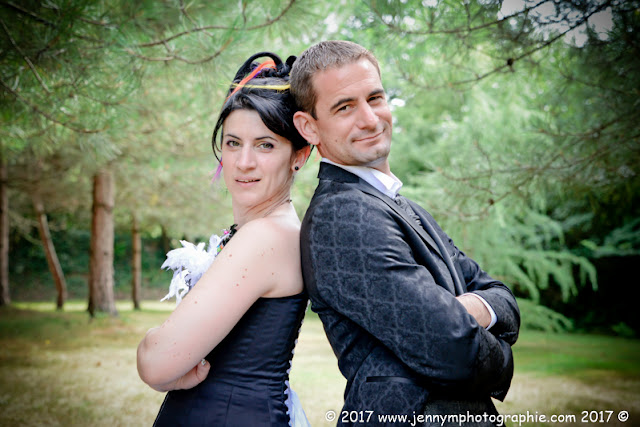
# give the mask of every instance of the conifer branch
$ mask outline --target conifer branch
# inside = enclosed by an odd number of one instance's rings
[[[10,2],[1,1],[0,4],[6,8],[11,9],[20,13],[36,21],[46,25],[52,27],[56,28],[57,26],[53,23],[43,18],[38,15]]]
[[[104,130],[106,128],[100,129],[92,129],[80,128],[72,125],[67,122],[64,122],[57,119],[50,114],[42,110],[15,91],[8,86],[3,80],[0,80],[0,84],[5,90],[13,95],[17,99],[26,105],[34,111],[44,117],[48,120],[64,127],[78,133],[89,134],[98,133]]]
[[[40,84],[47,94],[51,94],[51,92],[37,71],[34,65],[28,57],[24,54],[11,35],[4,21],[0,19],[0,24],[1,24],[11,43],[14,48],[23,58],[28,65],[31,70]]]
[[[238,28],[225,26],[213,25],[192,28],[173,35],[163,39],[135,45],[135,47],[142,48],[156,46],[167,43],[183,36],[200,32],[204,32],[208,30],[221,30],[225,31],[232,30],[238,30],[251,31],[263,28],[273,24],[281,19],[289,10],[292,7],[296,0],[289,0],[289,2],[275,18],[269,19],[260,24],[244,28]]]
[[[211,55],[197,60],[193,60],[185,58],[179,55],[173,54],[168,55],[170,56],[158,57],[150,57],[136,52],[129,48],[123,49],[128,53],[136,57],[147,61],[158,62],[168,62],[174,60],[181,61],[190,64],[200,64],[211,61],[219,56],[223,52],[228,48],[233,39],[232,38],[228,38],[224,45],[217,51]]]
[[[481,74],[477,74],[472,78],[450,82],[437,86],[431,86],[417,83],[413,77],[403,72],[402,73],[403,77],[412,84],[423,88],[429,90],[450,89],[455,86],[463,86],[461,85],[476,83],[492,75],[507,69],[512,70],[515,63],[551,45],[571,31],[585,23],[593,15],[603,10],[610,5],[608,2],[599,6],[583,16],[563,31],[532,49],[528,50],[517,56],[508,58],[503,64]]]
[[[502,24],[504,22],[512,18],[525,14],[527,14],[532,10],[549,1],[550,0],[542,0],[539,2],[532,6],[526,8],[521,11],[515,13],[493,21],[478,25],[472,27],[470,23],[471,17],[467,6],[467,26],[448,29],[442,29],[434,30],[432,22],[428,23],[428,30],[410,30],[402,28],[395,24],[385,21],[383,14],[372,5],[369,6],[383,24],[393,31],[405,35],[448,35],[473,32],[490,27]]]

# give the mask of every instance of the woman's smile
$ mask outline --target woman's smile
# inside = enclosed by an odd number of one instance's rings
[[[260,179],[252,178],[237,178],[236,181],[237,182],[241,184],[251,184],[256,183],[260,181]]]
[[[289,199],[289,192],[293,176],[293,147],[287,139],[274,133],[265,125],[257,112],[252,110],[240,109],[229,114],[223,125],[222,159],[224,163],[223,174],[234,203],[234,216],[238,216],[236,222],[262,216],[271,209],[274,203]]]

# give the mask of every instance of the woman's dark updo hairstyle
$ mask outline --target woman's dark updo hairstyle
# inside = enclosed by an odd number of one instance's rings
[[[212,143],[214,154],[220,161],[222,146],[222,136],[218,142],[218,134],[221,130],[224,121],[233,111],[243,109],[256,111],[267,128],[276,134],[287,139],[292,143],[295,152],[308,146],[307,142],[298,132],[293,122],[293,114],[299,110],[289,89],[274,89],[268,87],[288,85],[291,68],[297,57],[290,55],[284,64],[280,57],[270,52],[260,52],[249,57],[237,72],[228,93],[213,132]],[[232,95],[231,94],[241,80],[260,65],[253,60],[262,57],[268,57],[274,60],[276,68],[264,68],[252,79]],[[265,89],[255,86],[265,86]]]

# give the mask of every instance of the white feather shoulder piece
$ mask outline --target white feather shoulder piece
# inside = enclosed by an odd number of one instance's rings
[[[177,306],[184,297],[197,282],[211,265],[218,253],[222,238],[214,234],[209,238],[209,247],[205,250],[206,242],[201,242],[196,245],[185,240],[181,240],[182,247],[171,250],[167,254],[167,258],[160,268],[174,271],[170,286],[169,292],[161,301],[175,297]]]

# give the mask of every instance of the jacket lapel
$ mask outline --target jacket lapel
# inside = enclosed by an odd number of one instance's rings
[[[399,206],[396,204],[394,200],[379,191],[368,183],[357,176],[339,167],[326,163],[321,163],[318,175],[319,179],[327,179],[352,184],[361,191],[369,195],[377,198],[384,202],[387,206],[399,215],[416,231],[427,245],[444,260],[445,259],[434,239]],[[425,220],[421,216],[417,213],[421,218],[421,220]]]

